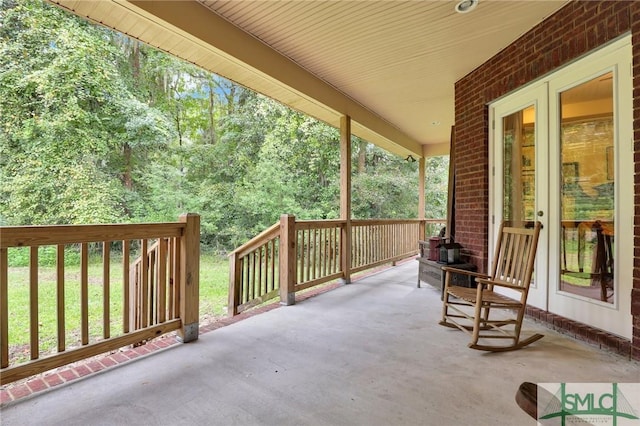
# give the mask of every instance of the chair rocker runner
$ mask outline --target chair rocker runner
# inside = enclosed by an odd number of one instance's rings
[[[447,267],[441,268],[446,271],[441,325],[459,329],[472,335],[472,339],[469,348],[495,352],[519,349],[542,338],[540,333],[523,340],[519,340],[534,263],[541,223],[536,221],[533,227],[515,227],[508,223],[501,223],[490,275]],[[451,284],[452,273],[468,275],[475,277],[477,288],[460,287]],[[510,341],[509,344],[490,345],[478,344],[479,339],[498,339]],[[514,294],[514,298],[495,292],[499,288],[508,289],[509,295]]]

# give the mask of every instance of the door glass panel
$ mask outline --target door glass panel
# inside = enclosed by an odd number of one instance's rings
[[[504,161],[503,182],[504,193],[503,208],[503,219],[511,221],[525,221],[534,220],[535,200],[535,168],[536,164],[535,151],[535,109],[533,105],[503,118],[503,157]]]
[[[614,254],[614,189],[615,183],[613,93],[613,74],[609,72],[594,79],[560,93],[561,128],[560,133],[561,182],[560,195],[562,240],[561,245],[561,271],[560,290],[613,304],[614,284],[613,276]]]

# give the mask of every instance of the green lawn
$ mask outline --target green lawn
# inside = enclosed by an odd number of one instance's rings
[[[29,269],[25,267],[10,267],[8,275],[9,343],[12,362],[28,359],[29,349]],[[228,258],[203,252],[200,265],[200,322],[207,322],[226,315],[226,308],[228,297]],[[38,313],[40,354],[45,354],[55,349],[57,345],[56,282],[56,269],[52,266],[41,266],[39,270],[38,285]],[[80,342],[80,265],[70,265],[65,267],[65,337],[67,348],[78,346]],[[103,333],[103,301],[102,266],[100,257],[91,257],[89,268],[89,319],[90,341],[101,340]],[[121,259],[113,257],[110,269],[110,320],[111,336],[122,335],[122,270]]]

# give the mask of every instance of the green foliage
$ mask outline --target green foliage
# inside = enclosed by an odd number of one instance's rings
[[[39,0],[0,1],[0,199],[0,224],[7,225],[174,221],[181,212],[189,211],[201,214],[201,242],[222,253],[229,250],[276,222],[281,214],[293,214],[302,219],[327,219],[339,217],[339,131],[224,79],[123,36],[91,24]],[[353,141],[353,216],[357,218],[409,218],[417,216],[417,163],[409,163],[355,137]],[[431,159],[427,166],[427,217],[445,217],[447,159]]]
[[[8,249],[8,265],[11,267],[28,267],[30,264],[30,249],[26,247],[20,247],[18,248],[12,248]],[[55,246],[42,246],[38,248],[38,264],[41,266],[46,266],[51,267],[56,265],[57,257],[57,250]],[[80,251],[71,247],[66,247],[64,256],[66,265],[80,265]]]
[[[425,217],[430,218],[437,218],[442,219],[446,218],[447,210],[448,179],[449,163],[449,156],[446,156],[428,158],[426,162],[425,203]]]

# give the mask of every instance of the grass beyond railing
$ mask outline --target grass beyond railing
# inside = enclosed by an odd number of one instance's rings
[[[230,280],[228,314],[234,315],[278,296],[283,303],[292,303],[296,292],[340,278],[350,280],[350,274],[415,255],[418,250],[418,241],[425,238],[425,225],[436,227],[445,221],[437,219],[421,220],[354,220],[349,223],[351,231],[351,247],[346,249],[344,235],[347,229],[347,220],[296,221],[293,216],[284,215],[280,221],[230,254]],[[345,249],[350,252],[349,268],[345,271]]]
[[[184,342],[197,339],[199,270],[199,217],[195,215],[183,215],[177,223],[125,225],[96,225],[1,227],[0,254],[0,384],[4,384],[95,355],[150,339],[177,329]],[[20,310],[9,297],[8,251],[15,247],[28,247],[30,252],[29,265],[29,305],[23,317],[17,314]],[[51,295],[41,295],[39,248],[54,245],[56,253],[55,282],[55,306],[44,305],[40,300],[51,299]],[[26,322],[30,341],[26,346],[29,360],[25,362],[10,356],[9,347],[10,336],[16,329],[25,327]],[[55,336],[56,350],[52,356],[41,349],[41,341],[52,337],[43,334],[40,317],[45,309],[52,309],[56,324]],[[89,244],[100,247],[102,259],[102,274],[98,280],[89,279]],[[79,246],[80,268],[78,276],[71,276],[66,269],[65,255],[72,251],[68,247]],[[121,279],[112,279],[111,251],[116,244],[121,252],[122,260]],[[79,304],[73,308],[80,311],[79,324],[69,324],[68,303]],[[142,255],[132,268],[130,264],[131,247],[134,240]],[[112,297],[112,284],[116,280],[122,288],[119,301]],[[99,338],[89,338],[97,334],[89,327],[100,328]],[[150,240],[157,249],[148,249]],[[121,318],[113,318],[114,311]],[[78,333],[68,333],[78,328]]]

